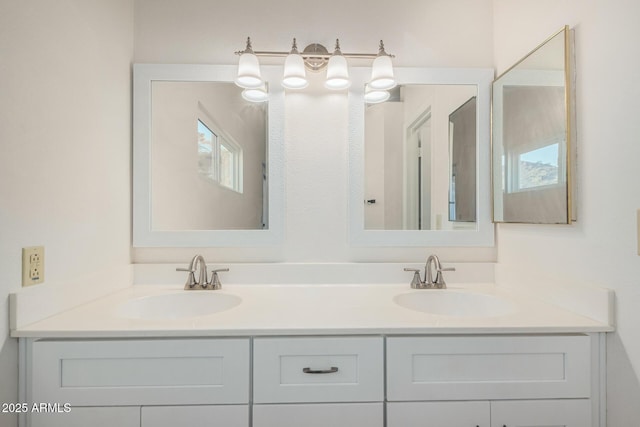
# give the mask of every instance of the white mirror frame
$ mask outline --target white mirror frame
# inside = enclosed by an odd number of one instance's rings
[[[475,246],[494,247],[494,233],[495,227],[491,220],[490,135],[490,97],[491,83],[494,77],[494,70],[477,68],[459,69],[395,68],[394,72],[398,84],[469,85],[477,85],[477,177],[476,188],[477,200],[476,209],[477,227],[473,230],[368,230],[364,228],[364,112],[365,105],[363,98],[365,84],[370,74],[370,68],[352,68],[352,84],[349,93],[349,231],[350,243],[355,246],[422,247],[438,247],[455,246],[460,247]]]
[[[267,246],[280,244],[284,239],[284,103],[284,94],[277,80],[283,68],[275,66],[261,67],[262,74],[269,87],[268,116],[268,164],[269,176],[268,184],[269,202],[268,217],[269,230],[192,230],[160,231],[151,229],[151,170],[150,166],[151,154],[151,82],[156,80],[161,81],[233,82],[237,71],[237,66],[165,64],[134,64],[133,69],[133,247],[216,247]]]

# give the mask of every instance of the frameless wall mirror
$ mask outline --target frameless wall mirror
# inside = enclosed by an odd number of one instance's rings
[[[350,92],[351,125],[350,158],[351,195],[350,200],[350,233],[353,244],[380,246],[493,246],[493,225],[490,220],[489,163],[489,89],[494,70],[474,69],[408,69],[396,68],[397,86],[391,90],[389,98],[382,103],[364,104],[360,84]]]
[[[232,82],[236,67],[136,64],[134,71],[134,246],[228,246],[268,244],[277,240],[280,230],[282,187],[281,167],[273,167],[282,149],[280,126],[282,119],[272,115],[279,109],[281,94],[272,93],[269,103],[253,103],[242,98],[242,90]]]
[[[493,83],[492,151],[493,178],[493,210],[495,222],[535,223],[546,224],[567,224],[576,220],[575,187],[575,149],[574,124],[575,120],[573,72],[574,66],[572,30],[565,27],[496,79]]]

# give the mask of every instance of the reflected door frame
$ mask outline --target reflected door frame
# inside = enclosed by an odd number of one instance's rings
[[[404,146],[405,156],[404,192],[403,197],[404,202],[403,213],[403,225],[406,230],[427,230],[431,228],[431,208],[430,204],[431,180],[431,136],[430,132],[431,122],[431,108],[427,107],[405,130],[405,142]]]

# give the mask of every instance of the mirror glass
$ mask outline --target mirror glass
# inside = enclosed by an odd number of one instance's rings
[[[268,229],[267,164],[267,104],[244,101],[241,95],[242,89],[231,82],[153,81],[151,85],[151,147],[153,154],[151,158],[151,230]]]
[[[381,104],[364,104],[363,93],[370,70],[352,69],[353,83],[350,92],[350,240],[354,245],[376,246],[493,246],[494,232],[490,210],[490,85],[494,72],[489,69],[442,69],[396,68],[394,72],[399,85],[391,90],[389,99]]]
[[[575,165],[575,142],[573,137],[573,98],[571,40],[571,31],[566,26],[493,82],[493,154],[493,187],[494,221],[499,222],[566,224],[575,220],[574,186],[572,169]]]
[[[476,185],[477,111],[476,107],[477,85],[404,84],[396,86],[387,102],[365,105],[365,204],[364,217],[365,229],[392,230],[459,230],[476,228]]]
[[[264,66],[263,73],[271,90],[269,101],[264,103],[249,102],[242,97],[242,90],[233,83],[236,67],[228,66],[161,64],[134,64],[134,246],[252,246],[276,243],[282,239],[283,195],[282,90],[268,83],[280,72]]]

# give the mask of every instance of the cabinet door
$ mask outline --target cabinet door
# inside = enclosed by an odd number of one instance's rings
[[[591,418],[591,404],[589,399],[569,399],[567,400],[510,401],[497,401],[491,402],[491,411],[492,427],[587,427],[592,425]]]
[[[112,427],[116,426],[121,427],[140,427],[140,407],[133,406],[131,407],[72,407],[69,413],[29,413],[31,427]]]
[[[392,402],[387,404],[387,427],[489,427],[490,423],[490,402],[477,402]]]
[[[253,410],[253,427],[377,427],[384,427],[383,403],[344,403],[342,404],[276,404],[254,405]]]
[[[247,405],[206,405],[188,406],[146,406],[142,408],[141,415],[141,427],[173,427],[178,426],[201,427],[212,427],[216,426],[233,427],[249,427],[249,410]]]

